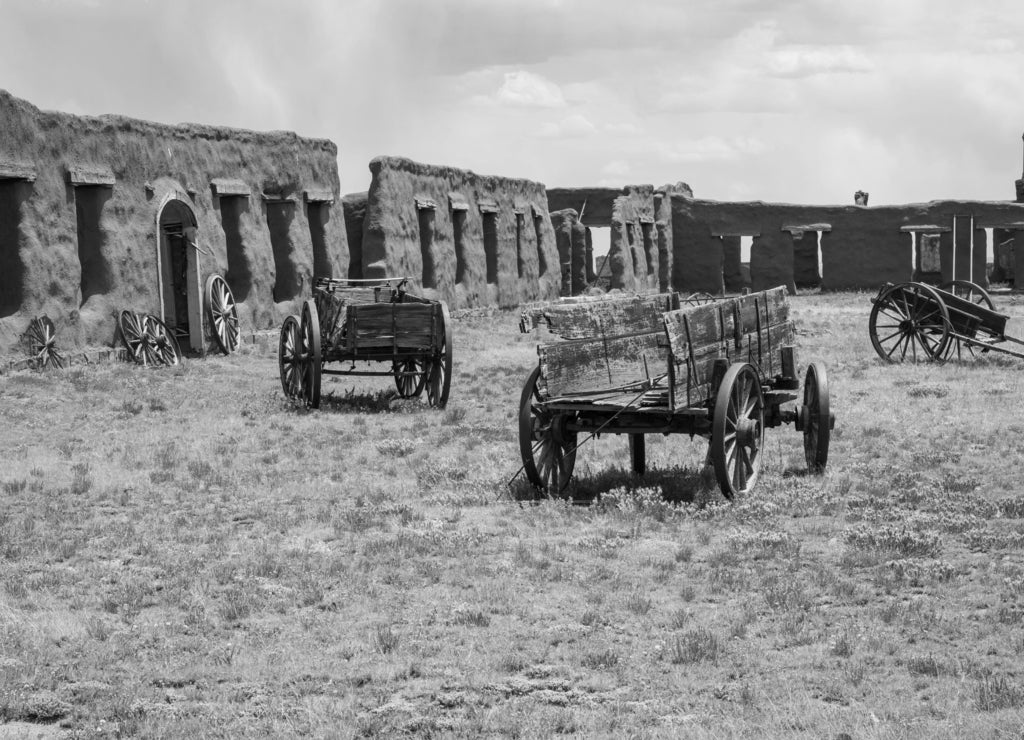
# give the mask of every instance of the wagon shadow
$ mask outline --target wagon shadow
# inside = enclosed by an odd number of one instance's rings
[[[338,393],[333,392],[322,394],[318,409],[308,411],[314,413],[347,413],[400,414],[414,412],[430,408],[424,401],[416,399],[403,399],[393,390],[386,390],[370,392],[358,392],[351,389]],[[292,407],[299,412],[308,413],[303,407],[296,405]]]
[[[523,477],[517,480],[511,491],[514,501],[538,501],[550,498],[558,498],[570,501],[575,504],[586,505],[597,503],[608,494],[627,497],[631,495],[639,496],[642,491],[659,491],[664,502],[677,505],[694,504],[701,506],[720,497],[717,486],[707,472],[688,468],[652,469],[640,476],[625,468],[613,468],[595,472],[578,471],[560,496],[550,496],[538,490]]]

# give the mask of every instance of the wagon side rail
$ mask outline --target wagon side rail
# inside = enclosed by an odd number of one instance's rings
[[[618,327],[623,327],[623,333],[635,333],[660,330],[660,312],[680,308],[679,296],[675,292],[650,295],[609,296],[587,300],[551,302],[525,307],[521,313],[520,329],[522,333],[528,333],[547,324],[549,332],[565,339],[578,339],[599,337]]]

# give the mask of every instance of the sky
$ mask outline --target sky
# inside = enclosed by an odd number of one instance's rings
[[[370,159],[384,154],[540,182],[550,188],[686,182],[698,198],[814,204],[852,204],[855,190],[870,192],[870,206],[941,199],[1012,200],[1024,159],[1024,7],[1019,0],[710,0],[160,0],[0,0],[0,87],[40,108],[84,115],[117,114],[171,124],[189,122],[262,130],[292,130],[303,136],[329,138],[338,145],[342,194],[368,189]]]

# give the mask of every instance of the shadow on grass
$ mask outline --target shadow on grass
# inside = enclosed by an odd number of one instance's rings
[[[634,492],[643,489],[659,489],[665,502],[676,504],[695,504],[701,505],[722,498],[712,472],[685,468],[663,470],[659,469],[649,470],[641,476],[623,468],[612,468],[598,472],[574,476],[560,495],[548,494],[539,490],[528,481],[525,474],[521,474],[510,486],[510,497],[517,501],[534,501],[549,498],[559,498],[583,505],[595,503],[605,494],[614,491]]]
[[[402,399],[395,390],[385,390],[370,392],[357,392],[354,388],[340,393],[326,393],[321,396],[319,408],[314,410],[307,410],[300,404],[290,404],[291,408],[297,412],[342,413],[350,412],[373,413],[408,413],[431,408],[424,400],[415,398]]]

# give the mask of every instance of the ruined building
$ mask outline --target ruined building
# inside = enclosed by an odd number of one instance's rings
[[[169,126],[115,116],[83,117],[43,111],[0,90],[0,354],[10,350],[32,316],[47,314],[56,322],[63,344],[111,345],[115,339],[116,315],[124,309],[158,315],[177,331],[183,348],[202,349],[205,343],[202,287],[208,274],[222,274],[235,295],[243,328],[273,328],[309,294],[311,274],[336,274],[349,263],[343,221],[335,211],[339,193],[336,146],[331,141],[306,139],[289,132],[264,133],[189,124]]]

